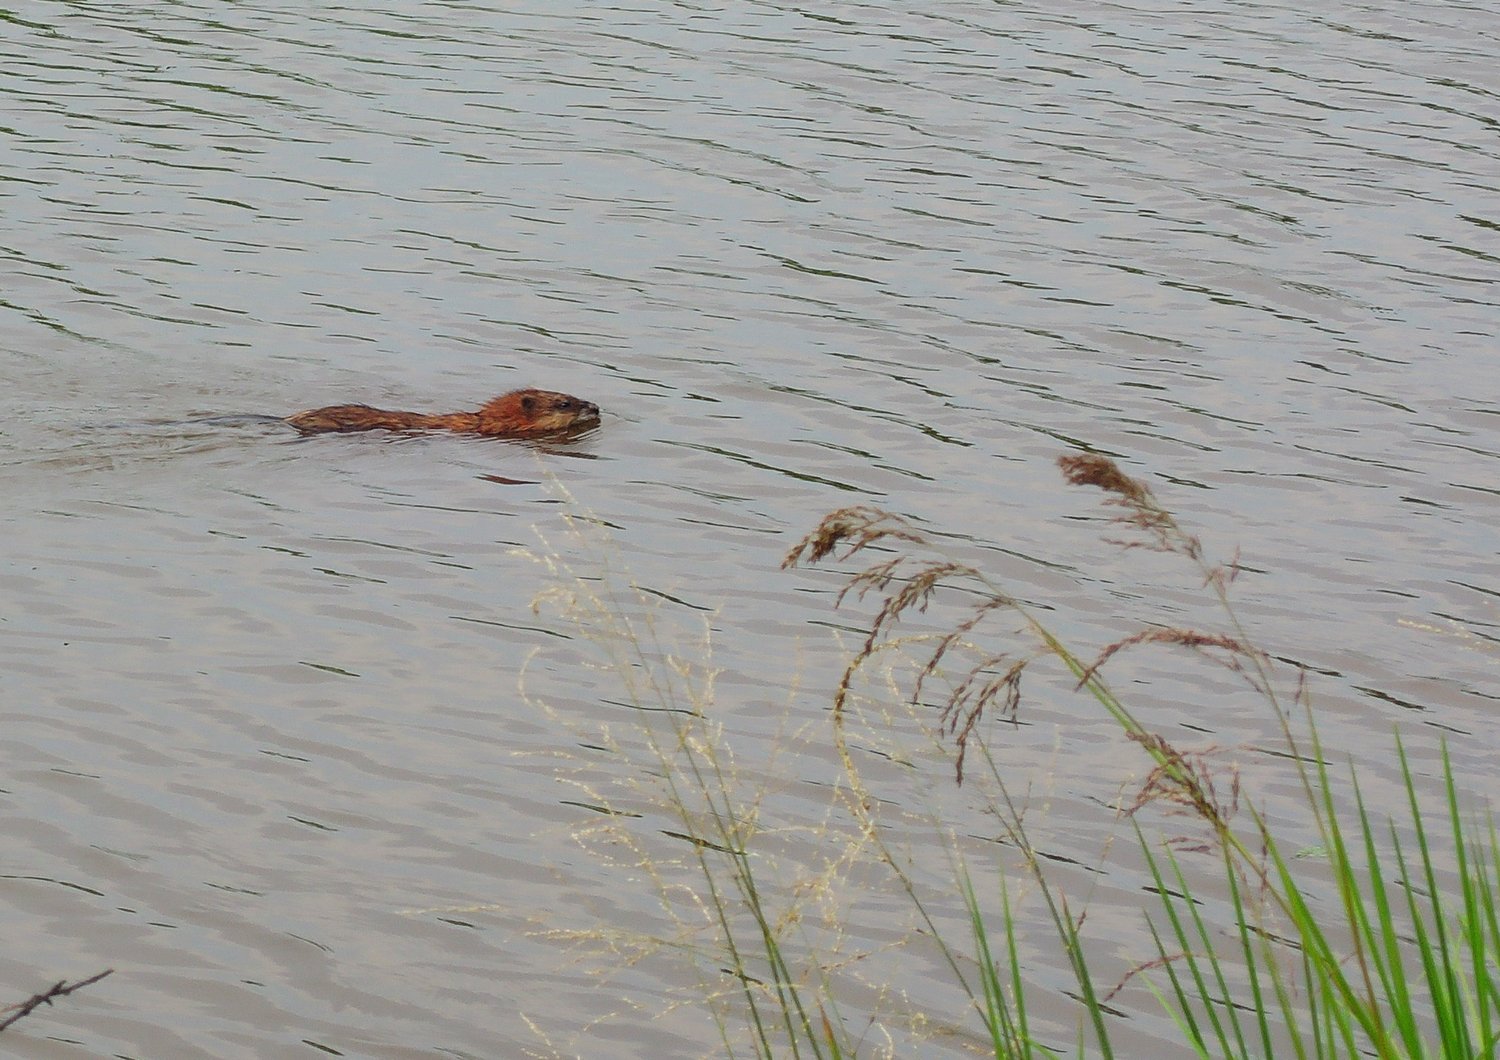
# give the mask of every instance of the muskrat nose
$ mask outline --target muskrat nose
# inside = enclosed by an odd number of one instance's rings
[[[600,413],[600,409],[598,405],[592,402],[582,400],[581,404],[584,412],[590,416],[597,417]]]

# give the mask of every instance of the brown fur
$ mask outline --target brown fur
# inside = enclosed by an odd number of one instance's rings
[[[493,399],[475,412],[428,414],[380,409],[360,404],[338,405],[303,411],[286,418],[286,422],[304,434],[363,431],[380,429],[396,431],[445,430],[496,437],[523,438],[579,432],[598,423],[599,413],[598,405],[561,393],[527,388],[510,392]]]

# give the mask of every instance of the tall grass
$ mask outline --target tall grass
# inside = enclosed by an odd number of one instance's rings
[[[869,559],[850,573],[837,603],[869,598],[875,610],[836,687],[826,736],[844,773],[828,815],[808,827],[843,844],[817,870],[819,893],[839,892],[858,865],[876,863],[911,909],[920,943],[935,952],[975,1020],[964,1050],[1002,1057],[1118,1052],[1120,982],[1102,982],[1091,961],[1084,895],[1070,893],[1033,844],[1025,796],[993,755],[988,730],[1024,709],[1023,683],[1040,666],[1065,675],[1141,758],[1145,779],[1116,811],[1132,823],[1156,905],[1147,913],[1156,952],[1140,954],[1126,980],[1146,982],[1182,1044],[1203,1057],[1489,1056],[1500,1041],[1500,923],[1493,907],[1500,853],[1492,818],[1471,818],[1445,748],[1436,799],[1424,789],[1399,738],[1393,741],[1406,803],[1393,820],[1372,813],[1351,767],[1328,760],[1300,674],[1289,674],[1289,695],[1268,655],[1251,643],[1230,602],[1238,565],[1215,563],[1144,484],[1101,456],[1073,455],[1060,462],[1070,484],[1101,489],[1125,544],[1178,556],[1195,570],[1222,617],[1215,630],[1156,625],[1084,655],[1071,647],[1029,606],[979,569],[955,559],[911,521],[872,507],[833,511],[787,555],[785,566]],[[698,913],[711,929],[700,985],[728,1053],[830,1057],[898,1051],[882,1014],[844,1009],[851,981],[820,946],[831,936],[808,929],[796,903],[809,889],[767,875],[754,796],[741,788],[723,730],[709,719],[704,685],[685,701],[672,681],[694,672],[631,615],[630,600],[592,595],[589,620],[619,652],[617,671],[632,676],[628,700],[640,709],[652,774],[692,851]],[[1316,849],[1289,849],[1233,769],[1212,753],[1179,747],[1113,691],[1104,675],[1118,655],[1149,649],[1185,651],[1242,678],[1274,720]],[[890,831],[875,784],[851,742],[851,717],[867,672],[895,655],[915,660],[900,695],[951,759],[954,784],[974,791],[1005,850],[1019,853],[1023,876],[1012,879],[999,859],[980,864],[962,854],[956,833],[974,822],[936,821],[949,853],[948,887],[936,889]],[[1033,1016],[1039,997],[1019,939],[1032,936],[1038,913],[1072,982],[1074,1041],[1044,1041]],[[940,598],[967,602],[949,629],[927,636],[897,635],[897,624]],[[1196,822],[1198,850],[1189,858],[1146,826],[1147,808],[1168,810]],[[680,909],[681,892],[656,872],[665,907]],[[637,837],[633,853],[649,873],[656,856]],[[1024,888],[1033,916],[1024,920],[1013,897]]]
[[[580,573],[562,557],[577,548],[558,549],[545,542],[538,557],[550,568],[554,585],[534,606],[558,610],[576,625],[615,692],[610,702],[629,711],[631,724],[580,730],[580,747],[560,772],[578,789],[578,802],[598,817],[574,833],[605,866],[648,884],[661,916],[651,924],[599,925],[556,934],[593,949],[610,970],[633,965],[666,952],[684,959],[696,974],[697,987],[678,1002],[707,1010],[726,1054],[839,1060],[880,1039],[858,1035],[840,1013],[840,992],[830,980],[839,960],[811,908],[824,901],[863,841],[846,835],[816,864],[796,864],[783,873],[777,851],[787,843],[787,829],[762,824],[762,803],[778,770],[774,760],[743,771],[714,713],[716,672],[707,625],[699,632],[661,625],[659,597],[609,570]],[[572,543],[598,561],[607,562],[608,544],[587,518],[567,517]],[[826,822],[811,819],[794,830],[826,837]],[[577,728],[543,698],[531,699],[567,727]],[[777,744],[794,745],[798,737],[787,733]]]

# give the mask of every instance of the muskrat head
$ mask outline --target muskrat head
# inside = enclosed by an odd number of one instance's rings
[[[484,405],[478,413],[478,433],[510,436],[552,434],[580,431],[598,423],[600,411],[596,404],[567,394],[527,388],[501,395]]]

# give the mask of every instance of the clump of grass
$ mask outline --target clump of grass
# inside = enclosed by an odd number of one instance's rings
[[[613,956],[665,949],[689,955],[700,976],[696,1002],[707,1006],[728,1055],[836,1057],[910,1052],[913,1043],[943,1033],[998,1057],[1054,1056],[1089,1049],[1115,1056],[1122,987],[1144,982],[1165,1008],[1183,1044],[1200,1056],[1490,1056],[1500,1038],[1500,925],[1492,898],[1500,873],[1500,846],[1492,821],[1467,818],[1447,751],[1441,756],[1439,809],[1433,810],[1401,741],[1395,742],[1406,808],[1394,821],[1370,813],[1353,773],[1332,768],[1320,743],[1302,674],[1282,675],[1241,626],[1230,600],[1238,560],[1217,564],[1143,483],[1103,456],[1076,453],[1059,462],[1070,484],[1102,489],[1118,544],[1182,558],[1220,608],[1221,627],[1149,626],[1087,653],[1070,648],[1035,609],[901,516],[865,505],[833,511],[787,555],[784,566],[869,561],[848,573],[837,604],[872,599],[875,609],[835,688],[829,738],[844,773],[821,817],[801,825],[815,858],[786,857],[788,827],[767,825],[760,811],[776,770],[769,760],[743,770],[714,706],[708,644],[685,651],[654,622],[656,595],[610,573],[580,575],[548,548],[559,604],[602,653],[635,724],[587,744],[608,760],[576,780],[600,823],[585,836],[595,851],[652,883],[667,921],[624,940],[619,932],[584,932]],[[1140,954],[1123,981],[1101,981],[1090,960],[1086,895],[1070,894],[1033,842],[1025,778],[1006,773],[992,752],[992,725],[1017,720],[1040,666],[1088,697],[1141,757],[1144,778],[1114,811],[1133,827],[1156,904],[1148,915],[1156,952]],[[1320,856],[1306,858],[1277,835],[1221,748],[1180,746],[1113,691],[1105,676],[1123,654],[1170,649],[1235,675],[1265,707],[1284,743],[1276,760],[1295,772]],[[895,761],[908,777],[923,769],[921,756],[868,754],[880,702],[864,681],[880,663],[886,686],[950,761],[961,804],[936,811],[929,830],[948,854],[946,881],[933,888],[933,866],[902,846],[869,761]],[[1036,907],[1071,978],[1077,1041],[1048,1044],[1036,1018],[1036,992],[1021,942]],[[916,929],[885,950],[861,949],[839,920],[871,865],[906,899]],[[935,950],[975,1023],[969,1030],[949,1023],[952,1011],[900,1012],[900,962],[906,944]],[[957,838],[974,830],[975,799],[1004,851],[1019,853],[1021,875],[1012,877],[996,855],[978,861]],[[901,634],[897,626],[938,603],[963,609],[936,633]],[[1148,810],[1173,814],[1175,836],[1164,842],[1147,831]],[[677,841],[676,857],[661,850],[661,835]]]
[[[1031,846],[1022,816],[982,739],[985,719],[1016,717],[1024,674],[1043,660],[1056,660],[1145,756],[1148,776],[1123,812],[1164,804],[1199,821],[1208,836],[1199,845],[1218,854],[1233,921],[1228,947],[1195,898],[1200,883],[1171,846],[1161,848],[1137,831],[1161,905],[1152,928],[1159,952],[1136,970],[1167,979],[1158,989],[1186,1043],[1202,1056],[1490,1056],[1500,1035],[1500,930],[1492,899],[1500,858],[1492,821],[1479,826],[1464,818],[1446,749],[1442,757],[1443,807],[1436,817],[1424,806],[1403,744],[1395,742],[1410,813],[1399,821],[1379,821],[1368,811],[1352,771],[1346,784],[1335,778],[1322,751],[1299,674],[1293,695],[1307,723],[1300,737],[1274,681],[1270,657],[1250,643],[1229,601],[1238,563],[1216,564],[1145,485],[1099,454],[1075,454],[1059,460],[1068,482],[1103,490],[1125,548],[1143,547],[1185,558],[1220,605],[1226,628],[1212,631],[1162,626],[1127,635],[1087,657],[1073,652],[1029,607],[978,569],[951,558],[914,524],[890,512],[863,506],[833,511],[787,555],[784,567],[883,553],[850,576],[838,599],[879,597],[867,636],[848,662],[835,695],[834,736],[856,789],[860,782],[844,741],[845,708],[858,674],[891,645],[901,617],[926,610],[942,589],[964,589],[968,614],[928,643],[908,695],[920,707],[935,675],[946,674],[950,686],[932,725],[952,742],[956,783],[964,783],[966,762],[976,747],[987,763],[993,813],[1007,841],[1022,852],[1075,980],[1084,1022],[1103,1055],[1113,1055],[1106,993],[1096,983],[1085,955],[1082,921]],[[1303,860],[1285,850],[1257,806],[1244,798],[1238,775],[1206,750],[1181,750],[1116,695],[1103,678],[1104,667],[1121,652],[1150,646],[1182,648],[1242,676],[1276,719],[1327,859]],[[1016,966],[1014,920],[1002,890],[1002,924],[993,931],[981,913],[969,868],[958,866],[954,895],[968,909],[982,982],[976,991],[950,961],[989,1031],[998,1057],[1046,1052],[1027,1035],[1025,977]],[[1001,615],[1020,620],[1020,639],[987,620]],[[1437,832],[1454,851],[1451,873],[1438,855]],[[1004,967],[995,959],[992,935],[1006,941]],[[897,858],[886,858],[893,873],[906,872]],[[1317,899],[1330,886],[1334,902]]]

